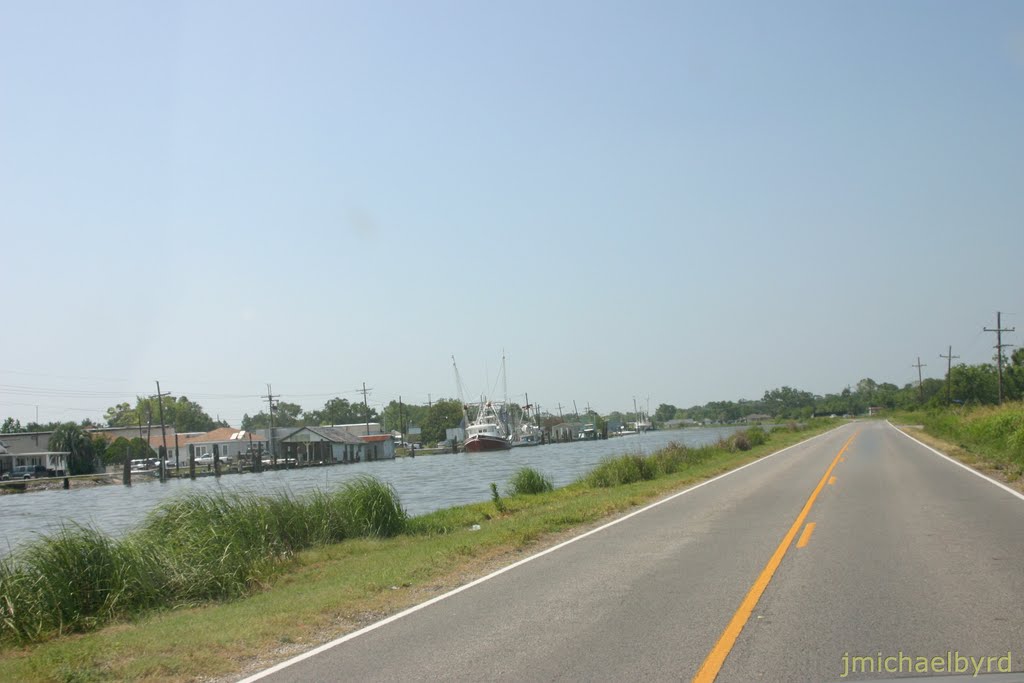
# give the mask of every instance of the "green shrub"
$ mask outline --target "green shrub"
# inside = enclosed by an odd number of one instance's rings
[[[523,467],[514,474],[509,483],[508,491],[510,495],[531,495],[553,491],[554,488],[552,480],[540,472],[529,467]]]

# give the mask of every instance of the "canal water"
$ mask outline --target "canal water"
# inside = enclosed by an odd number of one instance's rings
[[[513,449],[509,452],[441,454],[384,461],[214,477],[175,479],[164,483],[139,479],[130,487],[115,485],[67,490],[55,490],[0,496],[0,556],[5,555],[25,542],[71,522],[88,525],[110,534],[119,534],[135,526],[159,503],[192,491],[247,491],[267,495],[284,491],[298,496],[316,489],[328,491],[348,479],[366,474],[392,484],[408,513],[416,515],[452,506],[489,500],[491,482],[495,482],[503,492],[511,476],[522,466],[534,467],[552,479],[556,487],[568,485],[593,468],[602,458],[629,453],[650,453],[674,441],[691,446],[709,445],[737,430],[736,426],[651,432],[599,441],[561,443]]]

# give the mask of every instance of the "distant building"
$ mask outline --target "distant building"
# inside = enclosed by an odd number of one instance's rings
[[[395,444],[393,439],[390,434],[377,434],[375,435],[361,435],[357,437],[364,445],[365,460],[372,461],[395,458]]]
[[[293,428],[279,441],[281,449],[277,456],[295,460],[296,464],[337,463],[353,463],[365,460],[366,444],[358,437],[341,428],[333,427],[303,427],[297,429]],[[390,435],[383,435],[386,439],[390,440]],[[390,457],[394,457],[393,447]]]
[[[233,461],[248,453],[250,449],[267,451],[266,438],[258,433],[227,427],[223,427],[208,432],[169,434],[166,439],[167,447],[167,461],[187,465],[191,453],[197,458],[216,454],[225,462]],[[164,443],[163,435],[157,434],[150,437],[149,446],[158,454]]]
[[[10,473],[15,467],[24,466],[42,466],[57,473],[65,473],[67,468],[67,452],[41,451],[35,451],[31,449],[31,442],[22,442],[9,447],[7,437],[12,435],[2,434],[0,441],[0,475]]]

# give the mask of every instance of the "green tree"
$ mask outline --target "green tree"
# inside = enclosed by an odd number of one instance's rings
[[[987,364],[971,365],[959,364],[952,368],[950,380],[952,400],[959,403],[988,404],[995,404],[998,400],[998,375],[997,370],[993,365]]]
[[[21,425],[20,421],[8,416],[4,421],[2,425],[0,425],[0,433],[8,434],[13,433],[17,433],[26,431]]]
[[[676,406],[669,404],[662,403],[657,408],[653,416],[655,421],[661,423],[674,419],[677,411]]]
[[[326,402],[323,409],[302,413],[302,419],[305,425],[326,425],[349,424],[371,421],[375,422],[379,420],[376,410],[371,407],[365,407],[362,402],[353,403],[344,398],[333,398]]]
[[[422,426],[429,410],[429,406],[403,403],[400,410],[398,401],[393,400],[381,410],[380,417],[387,429],[401,432],[411,426]]]
[[[274,407],[274,427],[297,427],[306,425],[301,406],[297,404],[280,401]],[[247,431],[258,429],[270,429],[270,415],[266,411],[262,411],[253,416],[244,415],[240,428]]]
[[[458,427],[463,418],[462,405],[458,400],[448,399],[435,402],[429,409],[421,427],[422,428],[421,437],[425,443],[436,443],[442,441],[446,438],[446,429]]]
[[[206,432],[222,426],[228,426],[226,422],[215,420],[208,415],[198,403],[194,403],[184,396],[179,397],[165,396],[163,400],[163,412],[165,424],[173,427],[178,432]],[[160,416],[159,400],[155,397],[137,397],[135,407],[126,402],[107,408],[104,419],[110,427],[131,427],[140,423],[147,424],[159,424]]]
[[[89,474],[96,470],[96,461],[91,438],[80,426],[72,422],[60,424],[53,432],[49,441],[49,450],[68,453],[67,458],[68,473],[73,475],[80,474]]]
[[[105,465],[122,465],[126,454],[126,450],[130,461],[131,460],[154,458],[155,454],[153,450],[144,439],[137,437],[129,440],[124,437],[119,437],[108,445],[105,450],[103,461]]]

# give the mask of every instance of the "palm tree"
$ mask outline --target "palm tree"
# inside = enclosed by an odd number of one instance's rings
[[[67,460],[68,475],[89,474],[95,471],[96,467],[94,451],[90,437],[80,426],[72,422],[68,422],[58,426],[51,435],[49,443],[49,450],[68,453]]]

